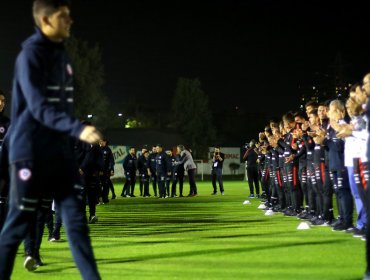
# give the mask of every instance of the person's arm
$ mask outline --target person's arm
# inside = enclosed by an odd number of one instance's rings
[[[43,125],[53,130],[66,133],[89,143],[94,143],[101,138],[100,133],[92,126],[85,126],[77,119],[69,115],[63,111],[57,110],[55,106],[50,103],[46,95],[46,91],[48,85],[44,74],[46,70],[44,67],[40,57],[41,55],[34,50],[27,49],[21,53],[17,60],[16,67],[16,71],[23,74],[18,74],[18,86],[21,87],[24,97],[26,101],[28,110],[35,119]]]
[[[176,163],[179,164],[183,164],[187,161],[189,157],[187,153],[185,151],[182,156],[181,154],[180,160]]]

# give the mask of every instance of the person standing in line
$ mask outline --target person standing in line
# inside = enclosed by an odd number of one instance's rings
[[[152,150],[149,154],[148,161],[148,173],[152,182],[153,189],[154,193],[154,196],[157,197],[157,186],[156,167],[156,160],[155,160],[157,152],[156,151],[156,146],[152,146]]]
[[[170,172],[170,168],[167,154],[163,151],[163,147],[161,144],[157,144],[156,149],[156,175],[158,184],[159,194],[159,198],[167,198],[166,191],[166,185],[165,187],[166,179]]]
[[[148,163],[149,151],[146,149],[142,149],[142,153],[138,159],[138,169],[140,181],[140,192],[143,197],[149,197],[151,196],[149,192],[149,182],[150,178],[148,172]]]
[[[175,193],[172,189],[172,195],[171,193],[170,186],[173,181],[174,174],[176,167],[176,163],[175,165],[176,159],[173,155],[172,150],[169,149],[164,152],[166,153],[168,162],[167,161],[168,170],[168,174],[166,180],[166,195],[169,197],[176,197],[176,191]]]
[[[176,162],[180,160],[180,155],[178,154],[175,155],[175,160],[173,168],[173,172],[171,192],[171,197],[177,197],[176,186],[177,188],[177,182],[179,182],[179,197],[184,197],[183,193],[183,189],[184,171],[184,165],[182,164],[176,164]]]
[[[220,190],[221,195],[224,195],[224,190],[222,174],[223,164],[225,158],[225,154],[220,151],[220,147],[218,146],[214,148],[214,151],[212,159],[212,171],[211,173],[212,177],[212,181],[213,191],[212,195],[217,195],[217,186],[216,181],[218,182]]]
[[[258,158],[258,154],[256,146],[256,142],[253,138],[249,144],[249,148],[248,148],[243,156],[243,160],[246,161],[247,165],[246,170],[247,170],[248,184],[250,189],[250,193],[249,198],[255,198],[253,197],[259,198],[260,196],[259,179],[258,170],[258,166],[257,162]]]
[[[22,44],[22,48],[16,60],[13,83],[11,110],[12,128],[9,135],[10,190],[9,203],[9,209],[3,229],[0,235],[0,275],[2,280],[10,280],[19,245],[27,235],[32,224],[35,223],[41,199],[46,196],[52,195],[61,212],[73,256],[81,275],[84,280],[101,280],[97,267],[91,244],[86,217],[82,207],[82,199],[79,193],[81,187],[75,155],[73,149],[74,138],[90,143],[95,143],[101,139],[101,135],[95,127],[81,124],[79,120],[72,116],[74,96],[73,79],[73,70],[63,42],[69,37],[72,20],[70,14],[70,3],[66,0],[34,0],[33,5],[33,14],[36,25],[36,32]],[[31,256],[25,263],[31,267],[35,264]]]
[[[137,160],[136,154],[136,150],[133,146],[129,148],[129,153],[124,159],[123,163],[123,167],[126,179],[121,195],[123,197],[135,197],[134,192],[136,180]]]
[[[175,164],[179,165],[183,164],[184,166],[184,170],[186,170],[188,174],[190,188],[188,196],[193,197],[198,195],[197,188],[195,180],[196,165],[191,154],[188,150],[185,149],[184,145],[178,145],[177,148],[177,153],[180,154],[180,160]]]
[[[146,145],[143,146],[141,150],[141,154],[138,156],[137,163],[137,169],[139,173],[139,187],[140,195],[142,198],[144,191],[144,186],[146,182],[145,177],[146,173],[147,175],[147,169],[144,174],[143,169],[143,167],[147,168],[147,162],[146,164],[147,158],[148,157],[143,155],[148,151]]]
[[[116,198],[114,187],[112,182],[110,178],[112,176],[114,176],[114,168],[115,162],[114,157],[112,151],[108,145],[108,139],[104,139],[99,142],[99,143],[103,156],[104,165],[102,170],[103,174],[100,176],[100,180],[102,187],[102,199],[104,203],[108,203],[109,201],[108,197],[109,195],[109,190],[111,190],[112,194],[112,199]]]

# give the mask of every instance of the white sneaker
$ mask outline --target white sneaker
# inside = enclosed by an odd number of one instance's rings
[[[36,260],[32,257],[31,256],[27,256],[24,262],[24,268],[26,268],[29,272],[34,271],[37,269],[36,262]]]

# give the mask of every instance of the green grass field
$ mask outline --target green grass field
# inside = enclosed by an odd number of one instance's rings
[[[365,268],[365,241],[342,232],[332,232],[330,227],[313,227],[308,230],[296,230],[300,221],[293,217],[285,217],[281,214],[265,217],[263,211],[257,209],[259,201],[251,198],[251,205],[242,205],[249,193],[246,182],[236,182],[226,181],[225,186],[225,196],[211,196],[212,188],[210,182],[198,182],[199,196],[191,198],[158,199],[154,198],[118,198],[105,205],[98,206],[97,211],[99,222],[90,226],[91,236],[95,254],[102,279],[270,279],[361,279]],[[64,242],[51,243],[45,238],[41,248],[41,254],[46,265],[31,273],[23,269],[23,246],[21,246],[16,261],[12,279],[81,279],[70,253],[64,232],[62,236]],[[120,194],[122,185],[116,183],[116,193]],[[186,181],[184,189],[188,192],[188,185]]]

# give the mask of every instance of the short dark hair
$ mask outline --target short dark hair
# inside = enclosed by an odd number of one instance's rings
[[[42,15],[43,16],[49,16],[55,12],[59,7],[66,6],[70,8],[71,4],[70,5],[70,0],[34,0],[33,5],[33,14],[34,20],[36,25],[40,27],[40,23],[38,20],[38,16]]]
[[[360,83],[356,83],[354,84],[350,87],[349,92],[356,92],[357,87],[361,87],[361,84]]]

